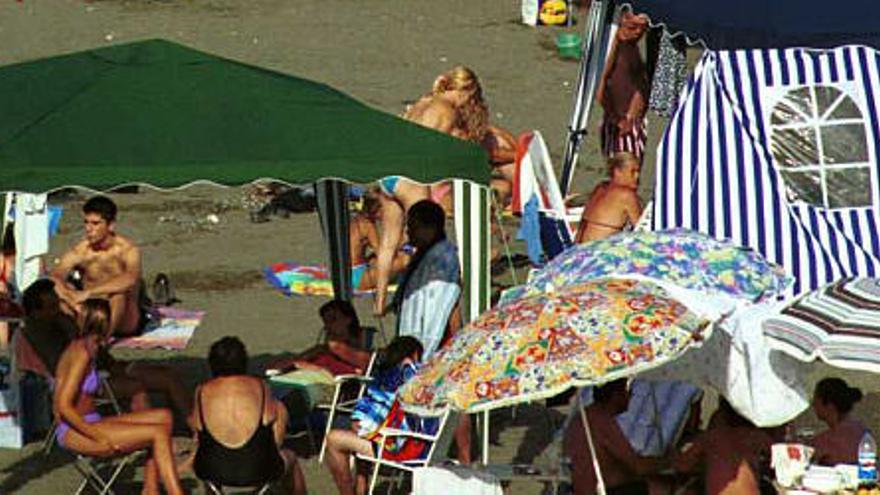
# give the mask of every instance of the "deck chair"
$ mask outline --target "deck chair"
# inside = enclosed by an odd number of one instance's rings
[[[455,430],[458,423],[459,414],[450,408],[446,408],[436,416],[420,416],[423,418],[436,417],[439,421],[436,433],[432,435],[389,428],[384,428],[379,431],[379,452],[375,457],[356,454],[355,459],[372,465],[368,494],[373,495],[379,476],[382,467],[397,471],[401,474],[412,474],[416,468],[440,465],[447,459],[447,455],[453,439]],[[429,443],[428,452],[423,458],[400,462],[383,458],[386,440],[395,437],[405,437],[423,440]]]
[[[515,212],[525,215],[530,200],[537,201],[537,210],[539,217],[540,241],[547,260],[551,259],[573,243],[576,233],[575,227],[581,216],[583,207],[571,208],[566,206],[554,172],[548,150],[540,132],[533,131],[520,137],[518,146],[523,152],[518,154],[517,158],[514,187],[513,208]]]
[[[325,410],[328,414],[318,459],[319,464],[323,463],[324,455],[326,451],[326,441],[337,415],[343,414],[349,416],[351,415],[358,400],[364,395],[366,388],[372,377],[378,355],[375,351],[371,356],[368,366],[363,375],[340,375],[335,377],[336,383],[333,398],[330,404],[320,404],[315,407],[319,410]],[[347,388],[351,386],[356,383],[357,390],[356,394],[346,398],[344,394]]]

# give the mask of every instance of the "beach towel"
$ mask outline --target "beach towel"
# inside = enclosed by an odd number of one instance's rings
[[[294,295],[321,296],[334,297],[332,280],[326,266],[322,264],[308,265],[291,262],[279,262],[266,267],[263,271],[264,275],[269,283],[288,296]],[[363,296],[373,294],[376,289],[364,290],[357,289],[359,282],[367,265],[358,265],[352,269],[352,278],[355,296]],[[393,291],[395,287],[391,286],[388,291]]]
[[[303,369],[297,369],[286,373],[272,377],[268,380],[273,387],[286,388],[295,388],[301,390],[309,401],[309,406],[312,408],[319,404],[325,404],[331,402],[335,388],[335,380],[333,374],[325,370]]]
[[[186,348],[194,333],[203,319],[205,312],[197,310],[187,310],[169,307],[159,307],[154,309],[158,316],[157,323],[149,324],[141,335],[117,339],[111,344],[117,348],[142,349],[160,349],[181,350]]]
[[[397,335],[416,337],[423,345],[423,359],[427,360],[440,345],[451,313],[457,302],[461,293],[460,267],[456,247],[449,241],[444,239],[431,247],[414,267],[410,267],[404,276],[401,290],[404,292],[395,298],[395,305],[398,309]]]

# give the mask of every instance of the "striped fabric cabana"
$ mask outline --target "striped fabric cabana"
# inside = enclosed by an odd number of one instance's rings
[[[658,149],[653,216],[653,229],[687,228],[754,248],[771,261],[782,265],[796,280],[789,295],[802,293],[851,275],[880,276],[878,149],[880,142],[879,104],[875,91],[880,85],[880,53],[864,46],[846,46],[831,50],[787,49],[707,51],[695,71]]]

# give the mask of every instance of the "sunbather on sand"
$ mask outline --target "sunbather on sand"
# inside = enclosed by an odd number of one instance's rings
[[[115,232],[117,207],[113,201],[103,196],[94,196],[83,205],[85,238],[62,256],[60,261],[51,274],[59,296],[73,314],[78,313],[82,302],[90,298],[106,298],[110,302],[112,314],[111,329],[114,334],[122,336],[136,334],[141,328],[141,314],[138,304],[140,292],[141,268],[141,251],[133,241]],[[82,288],[78,289],[68,284],[68,276],[75,267],[82,271]]]
[[[604,238],[635,225],[641,216],[642,208],[637,193],[641,164],[634,154],[626,152],[618,152],[608,162],[608,171],[611,178],[597,185],[591,194],[584,209],[575,242],[581,243]]]

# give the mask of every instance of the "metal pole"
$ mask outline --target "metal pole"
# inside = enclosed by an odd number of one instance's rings
[[[489,434],[490,412],[488,409],[483,412],[482,445],[482,462],[483,466],[487,466],[489,463]]]
[[[615,0],[593,0],[585,26],[583,45],[583,53],[573,99],[573,110],[567,134],[560,184],[563,197],[568,194],[574,172],[579,147],[587,132],[587,125],[594,98],[605,63],[611,23],[609,17],[615,6]]]
[[[328,249],[328,265],[333,285],[335,299],[351,300],[353,294],[349,245],[348,184],[338,180],[328,179],[319,181],[315,185],[316,196],[322,229]]]

